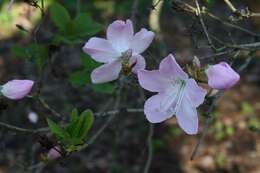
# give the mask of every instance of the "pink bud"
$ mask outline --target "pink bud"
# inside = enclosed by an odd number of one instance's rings
[[[2,85],[1,92],[4,96],[10,99],[16,100],[21,99],[27,95],[31,90],[34,83],[33,81],[29,80],[10,80],[12,81],[8,81],[6,84]]]
[[[221,90],[222,89],[228,89],[232,87],[238,82],[240,78],[239,74],[232,69],[226,62],[221,62],[221,63],[214,65],[210,66],[206,71],[206,74],[208,78],[208,85],[212,88]]]
[[[29,112],[28,117],[29,121],[34,124],[36,124],[38,121],[39,117],[38,117],[37,113],[33,112]]]
[[[61,153],[59,152],[60,150],[61,149],[57,146],[55,146],[55,147],[49,150],[47,156],[49,160],[55,160],[61,157]]]

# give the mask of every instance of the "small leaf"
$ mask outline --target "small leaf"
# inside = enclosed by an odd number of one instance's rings
[[[61,32],[65,32],[68,25],[71,20],[70,16],[67,10],[60,4],[56,2],[52,4],[49,9],[50,11],[50,18],[51,20],[55,25]]]
[[[71,120],[70,120],[72,123],[77,121],[78,119],[78,110],[76,108],[72,110],[71,115]]]
[[[69,138],[69,136],[67,132],[61,127],[59,126],[54,122],[50,119],[47,119],[48,126],[51,131],[55,137],[62,141],[68,138]]]
[[[79,119],[78,112],[78,111],[77,109],[73,109],[70,116],[70,123],[68,127],[67,126],[66,130],[70,135],[72,138],[73,136],[74,131],[77,127]]]
[[[80,118],[81,123],[82,127],[79,134],[79,137],[84,140],[87,137],[88,133],[88,132],[92,126],[94,121],[94,116],[91,110],[85,110],[85,111],[81,113]]]

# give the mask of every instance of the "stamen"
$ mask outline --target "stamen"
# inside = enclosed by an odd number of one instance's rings
[[[173,90],[168,96],[166,100],[164,100],[160,103],[160,107],[161,111],[167,111],[167,113],[172,114],[176,114],[180,106],[184,96],[184,93],[186,84],[184,80],[175,80],[173,84],[174,85]],[[176,105],[173,107],[172,105],[175,101],[177,98]]]
[[[132,69],[134,65],[133,66],[129,64],[129,60],[132,56],[132,49],[128,49],[128,50],[122,53],[122,70],[125,75],[126,75],[131,72]]]

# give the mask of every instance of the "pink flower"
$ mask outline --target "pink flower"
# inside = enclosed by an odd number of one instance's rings
[[[60,148],[57,146],[55,146],[55,147],[49,150],[47,156],[48,159],[51,160],[55,160],[61,157]]]
[[[133,72],[137,73],[137,70],[145,68],[145,60],[140,54],[146,50],[151,43],[154,37],[154,33],[143,28],[138,33],[134,34],[132,21],[130,20],[125,21],[117,20],[108,26],[107,33],[107,39],[100,38],[96,37],[90,38],[83,48],[83,51],[91,56],[95,61],[100,62],[105,64],[93,70],[91,77],[93,83],[103,83],[115,80],[118,78],[122,68],[130,68]]]
[[[9,81],[1,86],[1,94],[10,99],[16,100],[21,99],[27,95],[31,90],[34,83],[33,81],[29,80],[13,80]]]
[[[159,93],[151,97],[145,102],[144,108],[144,112],[148,120],[152,123],[158,123],[166,120],[170,118],[175,114],[180,127],[188,134],[196,134],[198,130],[198,118],[196,109],[199,105],[203,103],[206,94],[206,90],[198,86],[195,80],[188,77],[188,76],[181,68],[177,63],[175,59],[171,53],[165,58],[161,61],[160,65],[159,70],[154,70],[150,71],[146,70],[140,70],[138,73],[138,79],[140,84],[143,88],[152,92],[156,92]]]
[[[210,66],[206,71],[206,74],[208,78],[208,85],[212,88],[221,90],[222,89],[228,89],[232,87],[238,82],[240,78],[239,74],[234,71],[226,62],[221,62],[221,63],[214,65]]]

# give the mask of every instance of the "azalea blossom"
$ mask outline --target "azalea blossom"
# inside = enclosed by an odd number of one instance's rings
[[[220,90],[225,89],[229,89],[235,85],[240,79],[240,75],[236,72],[225,62],[220,62],[219,64],[208,66],[210,67],[206,70],[206,74],[208,78],[208,85],[212,88]]]
[[[1,86],[1,91],[2,95],[10,99],[16,100],[21,99],[27,95],[28,95],[31,90],[34,83],[33,81],[29,80],[13,80],[9,81]]]
[[[107,39],[95,37],[90,38],[83,48],[83,51],[91,56],[95,61],[100,62],[105,64],[93,70],[91,74],[91,78],[93,83],[103,83],[115,80],[119,77],[121,70],[128,71],[129,69],[136,73],[140,69],[145,69],[145,59],[140,54],[146,50],[151,43],[154,37],[154,33],[143,28],[138,32],[134,35],[133,25],[131,20],[126,20],[126,22],[121,20],[117,20],[108,26],[106,35]]]
[[[144,112],[149,122],[154,123],[158,123],[166,120],[170,118],[175,114],[180,127],[188,134],[196,134],[198,130],[198,119],[197,112],[196,108],[203,103],[207,92],[202,88],[198,85],[194,79],[188,77],[188,76],[177,63],[175,59],[172,54],[170,54],[160,62],[159,70],[154,70],[150,71],[146,70],[140,70],[138,73],[138,79],[140,84],[143,88],[152,92],[156,92],[159,93],[151,97],[145,102],[144,108]]]

